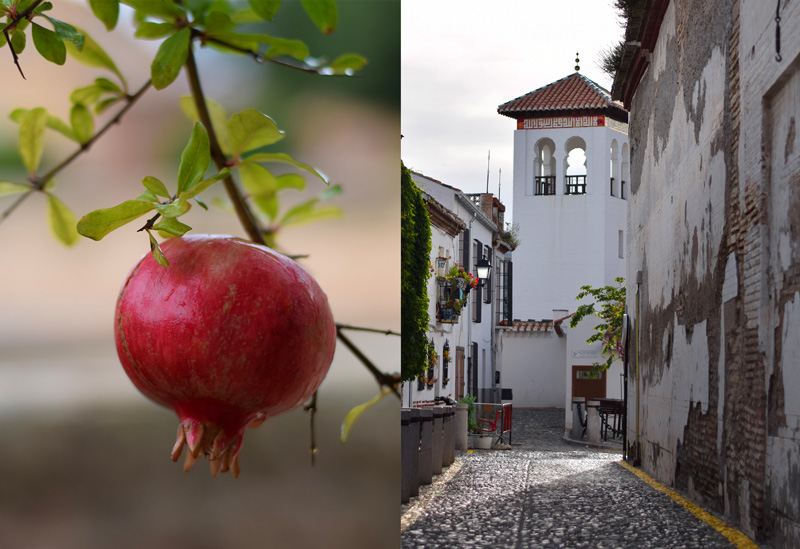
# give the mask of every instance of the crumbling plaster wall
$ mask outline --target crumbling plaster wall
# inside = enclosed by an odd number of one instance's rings
[[[628,311],[639,320],[639,406],[629,406],[629,451],[637,456],[636,440],[643,468],[733,521],[752,537],[788,546],[800,546],[800,403],[800,249],[800,141],[795,145],[795,116],[800,123],[800,33],[789,30],[800,26],[800,1],[782,2],[782,62],[775,61],[775,5],[744,0],[672,0],[667,8],[649,67],[637,89],[631,107],[631,194],[628,219]],[[629,392],[635,396],[635,361],[631,362]],[[642,272],[642,284],[637,286],[636,271]],[[639,309],[634,309],[638,289]]]

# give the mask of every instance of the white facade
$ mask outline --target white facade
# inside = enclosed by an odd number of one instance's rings
[[[515,221],[520,226],[520,239],[523,244],[515,255],[515,317],[522,319],[538,319],[549,318],[553,309],[575,310],[575,296],[583,285],[598,287],[613,284],[613,278],[625,274],[624,248],[626,225],[626,201],[621,198],[622,180],[629,187],[628,139],[626,134],[610,127],[581,128],[537,130],[519,129],[514,132],[514,177],[513,194]],[[567,195],[564,175],[586,175],[586,194]],[[555,195],[536,195],[536,176],[555,176]],[[584,148],[586,161],[583,167],[568,167],[567,160],[568,152],[577,147]],[[613,176],[616,196],[611,196],[611,180]]]
[[[500,347],[496,341],[494,306],[495,298],[493,277],[482,290],[471,290],[456,322],[441,322],[437,315],[438,282],[437,275],[443,275],[452,265],[460,265],[477,277],[476,261],[483,256],[496,266],[504,257],[493,246],[499,232],[497,227],[462,191],[412,171],[412,178],[423,193],[463,221],[466,228],[454,237],[432,224],[432,244],[430,261],[434,271],[428,283],[430,327],[428,332],[438,356],[433,374],[435,382],[422,388],[416,379],[405,383],[403,406],[420,406],[433,404],[436,398],[445,397],[456,400],[465,394],[474,394],[480,402],[499,400],[496,378],[501,369]],[[449,348],[449,360],[445,377],[444,350],[445,342]],[[465,250],[464,238],[469,238],[469,250]]]

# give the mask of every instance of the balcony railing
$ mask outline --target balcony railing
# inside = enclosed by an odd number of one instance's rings
[[[452,282],[444,277],[440,277],[437,282],[438,287],[436,309],[438,323],[458,323],[462,309],[466,302],[465,288],[457,282]]]
[[[565,176],[565,180],[566,186],[565,194],[569,195],[573,195],[586,194],[586,175],[578,175],[576,176]]]
[[[535,195],[555,195],[555,176],[535,176]]]

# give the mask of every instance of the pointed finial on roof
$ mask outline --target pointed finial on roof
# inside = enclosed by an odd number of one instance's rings
[[[576,52],[576,57],[575,61],[576,65],[575,66],[575,70],[577,73],[580,69],[579,62],[579,53]]]

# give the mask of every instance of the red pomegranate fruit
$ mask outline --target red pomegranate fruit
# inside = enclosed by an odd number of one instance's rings
[[[175,411],[180,422],[171,460],[178,461],[184,445],[188,446],[184,468],[187,472],[201,456],[208,457],[213,475],[230,470],[238,478],[240,453],[244,430],[278,414],[294,408],[311,397],[327,373],[334,354],[336,330],[327,298],[315,280],[296,262],[268,248],[229,236],[199,235],[168,239],[161,247],[171,266],[162,267],[148,254],[132,269],[118,297],[115,318],[115,341],[120,361],[133,384],[148,398]]]

